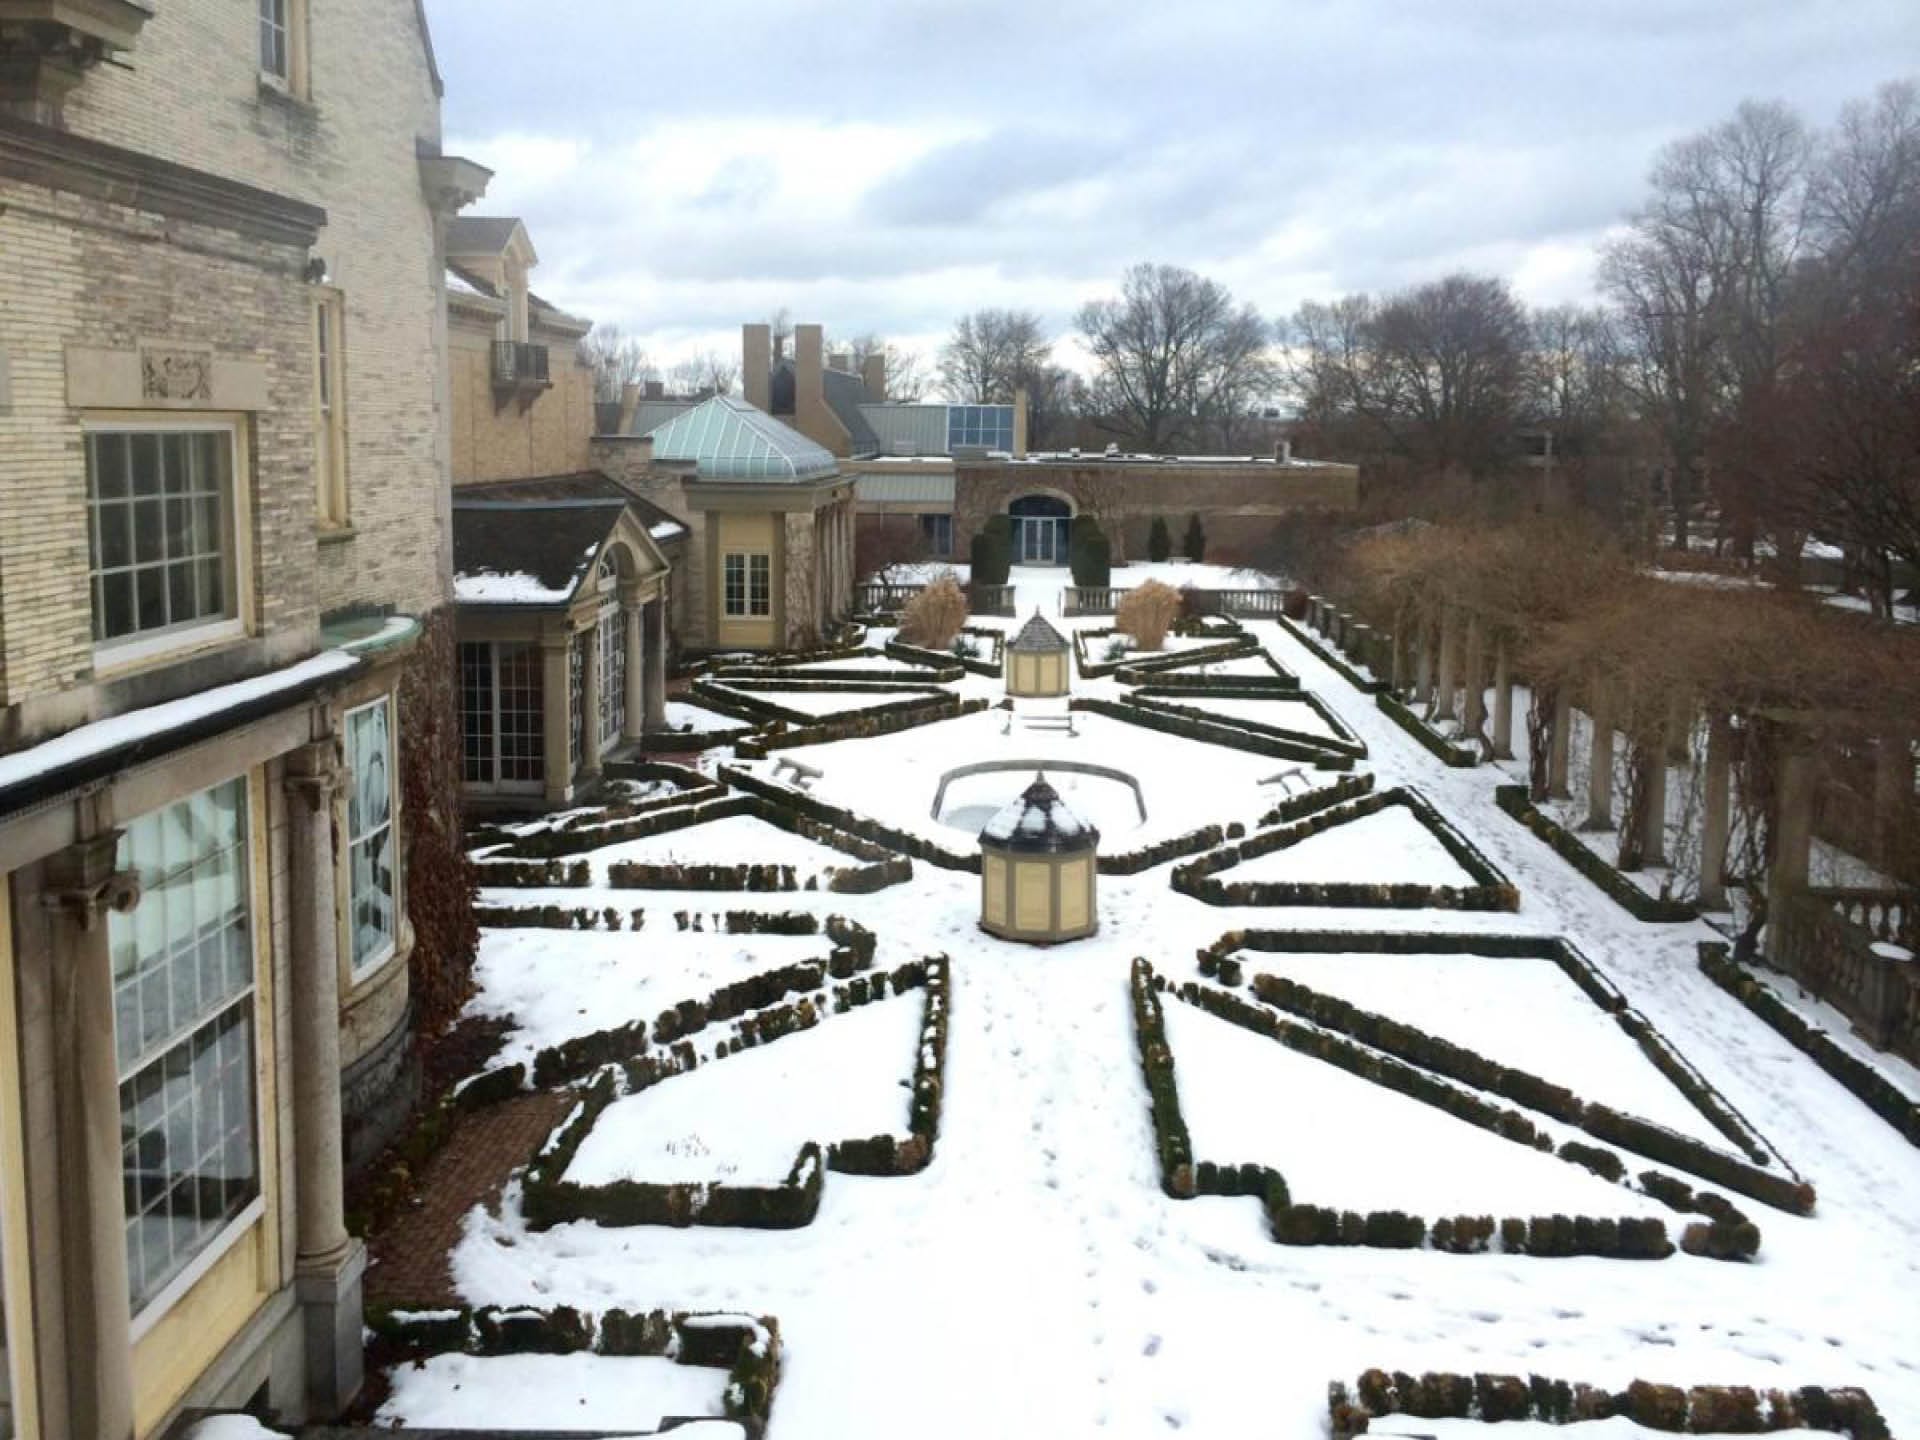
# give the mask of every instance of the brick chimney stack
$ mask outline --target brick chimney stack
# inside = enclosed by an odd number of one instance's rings
[[[887,399],[886,361],[883,353],[875,352],[865,357],[860,369],[868,403],[885,403]]]
[[[772,346],[771,326],[765,323],[750,323],[743,326],[743,354],[742,377],[745,402],[770,413]]]

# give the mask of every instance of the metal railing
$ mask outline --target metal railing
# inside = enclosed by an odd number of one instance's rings
[[[492,375],[494,384],[501,387],[542,386],[549,384],[549,350],[545,345],[511,341],[495,341],[492,345]]]

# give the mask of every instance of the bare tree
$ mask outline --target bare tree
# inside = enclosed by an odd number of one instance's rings
[[[772,362],[778,363],[786,353],[794,328],[789,308],[783,305],[772,311],[767,322],[770,332]]]
[[[961,316],[939,354],[938,371],[947,398],[954,403],[1010,403],[1015,390],[1049,365],[1052,348],[1039,315],[1031,311],[985,308]]]
[[[846,340],[830,339],[826,346],[828,353],[842,352],[850,354],[857,374],[861,371],[869,358],[878,354],[885,360],[886,392],[888,401],[910,403],[922,400],[928,388],[928,381],[920,355],[884,339],[873,332],[864,332]]]
[[[625,386],[660,377],[638,337],[628,337],[616,323],[597,324],[579,344],[580,359],[593,371],[595,401],[610,403],[619,401]]]
[[[668,372],[669,383],[676,392],[682,394],[732,394],[738,378],[739,364],[720,352],[710,349],[688,357],[674,364]]]
[[[1268,328],[1251,305],[1237,305],[1227,287],[1179,267],[1143,262],[1130,268],[1123,277],[1120,298],[1090,302],[1080,310],[1076,323],[1097,369],[1092,391],[1100,423],[1141,449],[1159,452],[1183,440],[1200,440],[1207,428],[1274,385],[1275,374],[1267,346]]]

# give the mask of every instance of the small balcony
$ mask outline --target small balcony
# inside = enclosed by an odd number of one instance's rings
[[[548,346],[512,341],[494,341],[491,348],[491,376],[497,409],[516,397],[524,410],[541,392],[551,388]]]

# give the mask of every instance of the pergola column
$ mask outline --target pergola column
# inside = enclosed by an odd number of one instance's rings
[[[1556,690],[1548,764],[1548,792],[1551,797],[1564,799],[1570,795],[1569,776],[1572,708],[1570,687],[1562,683]]]
[[[1458,683],[1459,660],[1458,629],[1449,613],[1443,609],[1439,621],[1438,672],[1432,706],[1432,718],[1436,720],[1450,719],[1455,715],[1455,693]]]
[[[308,1396],[312,1414],[330,1416],[342,1411],[358,1393],[363,1379],[362,1281],[367,1259],[363,1244],[349,1234],[345,1225],[342,1108],[340,1083],[338,922],[336,909],[335,798],[347,781],[332,737],[326,737],[293,752],[287,763],[290,899],[290,925],[294,1111],[296,1146],[296,1293],[305,1317]]]
[[[543,672],[543,738],[546,797],[549,804],[565,803],[572,791],[570,664],[569,652],[571,637],[563,622],[561,628],[544,630],[540,638]]]
[[[600,641],[597,618],[578,637],[583,644],[581,705],[583,718],[581,772],[583,777],[597,777],[602,769],[601,708],[601,688],[603,684]]]
[[[1467,736],[1476,736],[1485,724],[1485,626],[1479,615],[1474,613],[1467,616],[1463,681],[1464,689],[1463,730]]]
[[[1639,748],[1638,762],[1645,767],[1644,795],[1640,817],[1643,863],[1657,866],[1666,864],[1666,804],[1668,771],[1667,758],[1667,726],[1657,726]]]
[[[645,640],[646,666],[643,703],[645,728],[659,730],[666,729],[666,676],[669,645],[666,597],[663,593],[641,607],[647,629]]]
[[[43,901],[50,914],[56,1095],[65,1340],[73,1436],[130,1440],[133,1433],[132,1339],[112,966],[107,918],[110,909],[131,910],[139,901],[138,881],[115,870],[119,831],[107,831],[58,852],[46,862]]]
[[[1388,638],[1390,653],[1390,688],[1395,695],[1404,694],[1409,680],[1408,670],[1407,617],[1403,614],[1395,617],[1394,624]]]
[[[644,630],[645,605],[637,599],[623,595],[621,603],[624,632],[625,667],[624,676],[625,691],[622,739],[631,742],[639,742],[645,727],[647,645]]]
[[[1726,895],[1724,875],[1730,839],[1730,815],[1732,736],[1730,717],[1718,710],[1709,715],[1703,791],[1702,841],[1699,861],[1698,894],[1701,908],[1715,910],[1725,909]]]
[[[1612,797],[1614,736],[1602,680],[1597,675],[1592,682],[1588,709],[1591,725],[1589,769],[1587,828],[1601,830],[1612,829]]]
[[[1813,759],[1803,748],[1783,746],[1780,755],[1773,826],[1774,852],[1767,879],[1768,920],[1766,936],[1767,960],[1777,963],[1782,958],[1786,928],[1786,911],[1790,903],[1805,891],[1809,883],[1815,779]]]
[[[1512,741],[1514,700],[1514,691],[1511,660],[1511,641],[1504,631],[1496,640],[1494,675],[1493,749],[1496,758],[1509,759],[1513,756]]]

